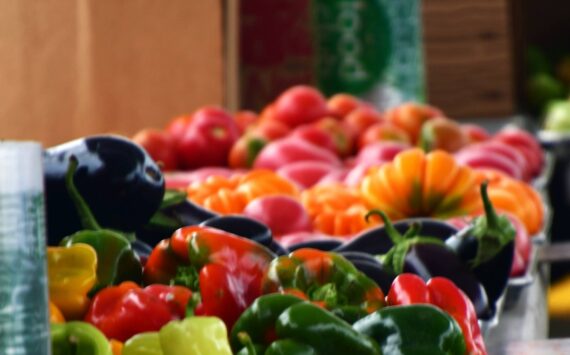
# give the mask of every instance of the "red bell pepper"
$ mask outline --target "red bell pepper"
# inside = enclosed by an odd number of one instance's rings
[[[199,291],[202,299],[195,310],[196,315],[206,315],[217,316],[223,320],[229,330],[242,312],[261,294],[261,280],[270,262],[274,257],[273,253],[264,247],[248,239],[212,227],[191,226],[178,229],[170,239],[163,240],[153,250],[148,259],[144,272],[144,279],[146,283],[161,283],[168,284],[172,282],[186,286],[195,291]]]
[[[451,281],[442,277],[435,277],[430,279],[426,284],[421,278],[414,274],[405,273],[398,276],[393,282],[387,297],[386,297],[388,305],[431,304],[437,306],[451,315],[461,327],[467,348],[469,354],[478,355],[488,354],[487,353],[477,319],[476,313],[473,305],[467,296]]]
[[[164,325],[172,320],[184,318],[187,304],[192,295],[191,291],[184,287],[178,286],[152,285],[142,288],[132,282],[128,281],[116,286],[108,287],[103,289],[95,295],[84,320],[99,328],[109,339],[116,339],[123,342],[136,334],[151,331],[157,331]]]

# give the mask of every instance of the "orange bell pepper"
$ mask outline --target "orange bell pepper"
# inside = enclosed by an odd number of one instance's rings
[[[301,198],[302,203],[312,220],[314,228],[326,234],[336,236],[350,236],[374,225],[366,221],[365,217],[369,209],[359,191],[339,184],[328,184],[326,185],[319,185],[303,191]]]
[[[385,211],[391,219],[401,219],[411,217],[436,217],[445,218],[450,216],[467,214],[482,207],[477,187],[478,186],[474,173],[470,168],[458,165],[452,155],[446,152],[438,150],[426,154],[420,149],[410,149],[398,154],[392,162],[370,169],[360,185],[360,190],[363,197],[369,206]]]

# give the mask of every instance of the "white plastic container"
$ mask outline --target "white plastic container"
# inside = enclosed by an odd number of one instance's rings
[[[0,141],[0,354],[9,355],[32,354],[37,355],[50,354],[50,346],[46,260],[46,247],[42,155],[42,148],[38,143],[26,142]]]

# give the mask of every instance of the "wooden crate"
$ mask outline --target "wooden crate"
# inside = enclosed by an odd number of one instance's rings
[[[424,0],[423,5],[424,41],[428,102],[440,107],[453,118],[503,117],[513,114],[516,108],[515,79],[514,37],[512,11],[512,6],[510,0]]]

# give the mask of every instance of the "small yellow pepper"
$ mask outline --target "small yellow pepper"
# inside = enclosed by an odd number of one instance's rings
[[[47,254],[48,273],[49,293],[50,299],[61,311],[67,320],[80,319],[83,317],[89,305],[90,301],[87,295],[96,282],[97,256],[94,248],[89,245],[79,243],[68,247],[48,247]]]

